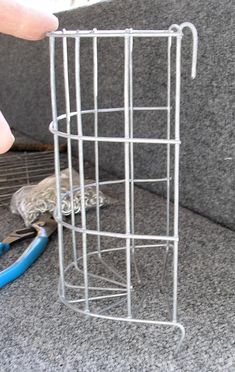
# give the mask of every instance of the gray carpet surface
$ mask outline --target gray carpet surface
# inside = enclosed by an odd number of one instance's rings
[[[0,372],[21,371],[72,371],[87,372],[110,371],[125,372],[129,371],[178,372],[231,372],[235,370],[234,296],[235,278],[234,269],[234,232],[187,210],[180,208],[179,289],[179,321],[186,327],[186,337],[181,351],[177,357],[172,359],[171,354],[179,337],[178,333],[164,327],[128,324],[95,319],[87,319],[60,303],[57,293],[58,275],[58,266],[57,237],[53,236],[47,250],[23,276],[1,290],[0,297],[1,316],[0,331],[1,356],[0,361]],[[167,317],[166,305],[159,292],[159,286],[163,254],[161,250],[151,250],[137,252],[137,260],[144,282],[143,293],[147,293],[148,297],[139,311],[139,316],[149,314],[149,318]],[[165,201],[148,191],[136,189],[136,230],[148,233],[160,232],[164,217]],[[123,224],[121,214],[117,214],[122,204],[102,209],[102,218],[107,223],[105,228],[115,231]],[[13,228],[22,226],[21,218],[11,215],[7,209],[1,209],[0,217],[1,231],[1,238]],[[11,262],[22,251],[26,244],[13,250],[1,258],[1,268]],[[71,248],[71,234],[65,234],[66,252]],[[96,211],[89,211],[90,224],[94,223]],[[95,245],[90,244],[89,249],[94,249]]]
[[[234,158],[234,139],[233,108],[234,58],[233,31],[234,5],[232,0],[183,1],[129,0],[116,0],[87,8],[59,13],[60,28],[75,29],[91,29],[95,27],[102,29],[120,29],[132,27],[138,29],[164,29],[175,23],[190,21],[197,27],[199,35],[198,72],[195,82],[190,80],[191,54],[191,35],[186,29],[183,41],[182,60],[181,133],[182,140],[181,175],[181,204],[191,209],[231,228],[235,229],[234,212],[235,205],[234,182],[234,160],[224,160],[230,157]],[[0,93],[2,109],[11,124],[43,141],[52,141],[47,128],[51,119],[49,81],[49,65],[48,40],[33,43],[17,40],[1,35],[1,63],[0,78],[3,88]],[[166,95],[166,42],[136,41],[134,51],[134,105],[165,105]],[[99,42],[99,107],[123,107],[123,46],[116,40],[103,41]],[[164,157],[157,146],[145,148],[141,145],[136,151],[136,176],[154,176],[161,176]],[[83,42],[81,46],[82,64],[82,103],[85,108],[93,107],[91,44]],[[163,138],[167,120],[159,113],[135,116],[135,128],[138,135],[152,135]],[[123,168],[120,146],[103,146],[100,158],[103,167],[120,174]],[[99,115],[99,129],[107,135],[110,130],[115,134],[120,134],[123,129],[123,116]],[[58,78],[58,113],[64,112],[64,102],[61,47],[56,55]],[[73,43],[69,41],[71,100],[74,95]],[[155,185],[149,185],[152,191],[165,192]],[[92,153],[89,149],[88,159],[92,160]],[[71,102],[72,110],[75,102]]]

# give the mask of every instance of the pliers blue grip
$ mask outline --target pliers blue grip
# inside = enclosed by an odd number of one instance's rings
[[[57,225],[55,221],[52,217],[44,216],[44,217],[32,224],[33,225],[29,228],[15,231],[0,243],[0,256],[11,248],[11,244],[28,238],[35,237],[31,243],[21,256],[10,266],[0,272],[0,288],[4,287],[5,285],[14,280],[23,274],[41,254],[42,254],[46,247],[50,236],[56,229]]]
[[[10,250],[10,245],[11,244],[7,243],[0,242],[0,256],[4,255],[3,254],[9,250]]]

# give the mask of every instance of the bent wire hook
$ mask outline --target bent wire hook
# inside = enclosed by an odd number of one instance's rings
[[[182,34],[184,28],[188,28],[191,30],[193,38],[192,57],[192,64],[191,73],[191,77],[193,80],[196,76],[197,59],[198,43],[198,35],[196,27],[191,23],[189,22],[185,22],[180,25],[174,24],[170,26],[169,30],[171,30],[175,29],[176,31],[180,31]]]

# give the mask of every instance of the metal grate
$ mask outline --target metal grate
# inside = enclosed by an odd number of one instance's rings
[[[49,151],[47,152],[10,152],[6,154],[1,156],[0,161],[0,206],[8,206],[13,193],[21,187],[26,185],[35,184],[39,182],[46,177],[54,173],[54,151]],[[61,154],[62,167],[67,168],[67,158],[66,154]]]

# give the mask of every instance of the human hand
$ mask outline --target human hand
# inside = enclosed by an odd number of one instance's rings
[[[20,38],[27,40],[39,40],[45,37],[46,33],[58,29],[58,19],[52,14],[37,8],[31,8],[22,4],[16,0],[0,0],[0,32]],[[11,132],[10,128],[2,113],[0,111],[0,154],[1,154],[9,150],[14,141],[14,137]]]

